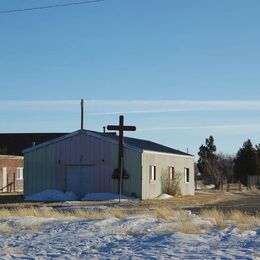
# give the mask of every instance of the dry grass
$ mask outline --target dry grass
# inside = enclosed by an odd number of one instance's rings
[[[146,205],[142,205],[133,209],[130,207],[115,207],[105,210],[97,211],[99,210],[88,210],[66,211],[59,211],[49,207],[38,209],[34,207],[18,207],[7,209],[0,209],[0,217],[24,217],[28,216],[50,218],[70,218],[93,219],[103,219],[113,217],[120,219],[130,216],[146,215],[161,219],[164,224],[158,228],[158,232],[173,232],[177,231],[188,234],[198,234],[202,232],[210,232],[212,227],[211,222],[215,227],[222,228],[226,227],[229,225],[234,225],[243,230],[253,229],[260,226],[260,213],[253,216],[241,211],[235,210],[227,211],[225,212],[216,208],[202,211],[200,214],[201,220],[207,220],[200,223],[194,223],[194,218],[181,209],[174,209],[170,204],[162,204],[164,205],[150,207]],[[43,227],[39,224],[25,224],[15,228],[7,223],[0,223],[0,233],[11,233],[25,230],[29,232],[40,232]]]
[[[199,234],[201,233],[201,229],[200,225],[192,223],[193,222],[184,222],[182,221],[181,225],[177,226],[176,231],[186,234]]]
[[[237,210],[232,210],[225,212],[222,211],[218,209],[214,208],[209,210],[204,210],[200,215],[202,218],[213,222],[217,227],[222,228],[227,226],[228,225],[228,221],[232,221],[238,228],[243,229],[250,229],[255,228],[260,226],[260,215],[259,213],[254,216],[249,215],[248,213]]]
[[[167,207],[171,206],[175,208],[181,208],[199,206],[211,203],[214,203],[222,200],[235,199],[229,195],[225,195],[221,193],[215,193],[213,194],[201,194],[193,195],[179,196],[172,198],[164,200],[146,200],[141,202],[140,205],[142,206],[151,207],[155,206],[160,207],[168,206]]]
[[[167,219],[172,216],[172,211],[171,213],[170,209],[164,207],[162,208],[158,208],[156,209],[156,213],[155,213],[157,218],[163,219]]]
[[[125,212],[121,209],[112,209],[114,210],[110,211],[111,214],[117,218],[122,219],[126,217],[126,216]]]
[[[236,210],[234,210],[230,211],[227,215],[228,219],[235,221],[238,224],[246,224],[250,222],[251,222],[252,217],[248,214],[244,212]]]
[[[22,217],[31,216],[35,217],[54,218],[65,218],[72,217],[90,219],[101,219],[109,217],[123,218],[125,217],[125,213],[123,209],[118,208],[114,208],[107,210],[100,211],[90,210],[79,210],[68,212],[70,211],[58,211],[51,208],[45,208],[40,210],[36,208],[32,207],[25,208],[21,207],[16,207],[18,208],[8,209],[0,209],[0,217]]]
[[[203,219],[211,221],[214,224],[219,227],[222,228],[225,226],[226,226],[226,220],[227,220],[225,215],[224,212],[215,208],[213,209],[201,211],[203,212],[200,215],[202,218]]]
[[[3,223],[1,223],[0,226],[0,233],[13,233],[17,232],[17,228],[15,228],[9,224],[5,222]]]
[[[23,249],[15,247],[8,247],[6,251],[8,254],[13,255],[23,255],[24,253]]]
[[[260,194],[260,189],[255,188],[257,187],[253,187],[249,190],[253,193],[256,194]]]
[[[20,226],[13,226],[6,222],[4,222],[0,224],[0,233],[15,233],[24,231],[33,233],[40,232],[42,229],[42,225],[38,223],[24,224]]]

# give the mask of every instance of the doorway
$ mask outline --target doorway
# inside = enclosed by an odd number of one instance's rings
[[[96,192],[96,188],[95,167],[90,165],[71,165],[67,166],[66,167],[66,191],[70,191],[75,193],[75,194],[81,198],[90,192]]]

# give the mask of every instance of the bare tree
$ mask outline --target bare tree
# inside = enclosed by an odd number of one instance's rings
[[[218,160],[217,156],[213,156],[208,158],[204,161],[205,163],[205,169],[208,174],[208,175],[214,184],[216,188],[219,188],[222,180],[222,176],[221,171],[219,167]]]
[[[182,174],[179,172],[174,172],[174,174],[170,176],[168,170],[163,170],[161,177],[162,192],[173,196],[180,195],[181,195],[180,183],[183,178],[183,174]]]

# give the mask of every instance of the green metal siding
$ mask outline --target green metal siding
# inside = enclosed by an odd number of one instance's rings
[[[136,196],[140,198],[141,198],[142,194],[141,171],[141,162],[142,154],[139,152],[126,148],[124,150],[124,168],[127,172],[129,175],[129,179],[125,179],[123,182],[123,194],[131,196],[135,195]],[[112,147],[113,169],[117,168],[118,166],[118,145],[113,145]],[[118,180],[113,180],[112,183],[112,192],[114,193],[118,193]]]
[[[54,152],[52,146],[47,146],[43,148],[30,153],[25,154],[24,189],[25,195],[41,191],[47,189],[54,188],[55,183],[54,182],[55,173],[54,160]]]

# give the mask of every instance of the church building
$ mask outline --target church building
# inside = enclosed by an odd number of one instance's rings
[[[118,174],[119,148],[118,144],[119,140],[119,136],[114,133],[104,132],[96,132],[82,129],[77,131],[51,140],[24,150],[24,194],[29,195],[49,189],[54,189],[62,191],[72,191],[81,198],[87,193],[104,192],[118,193],[119,181]],[[172,180],[178,174],[178,184],[181,191],[182,195],[194,195],[194,156],[187,153],[146,140],[124,137],[123,151],[124,155],[123,162],[123,169],[122,194],[132,196],[142,199],[151,199],[155,198],[164,192],[164,189],[162,180],[165,176]]]

